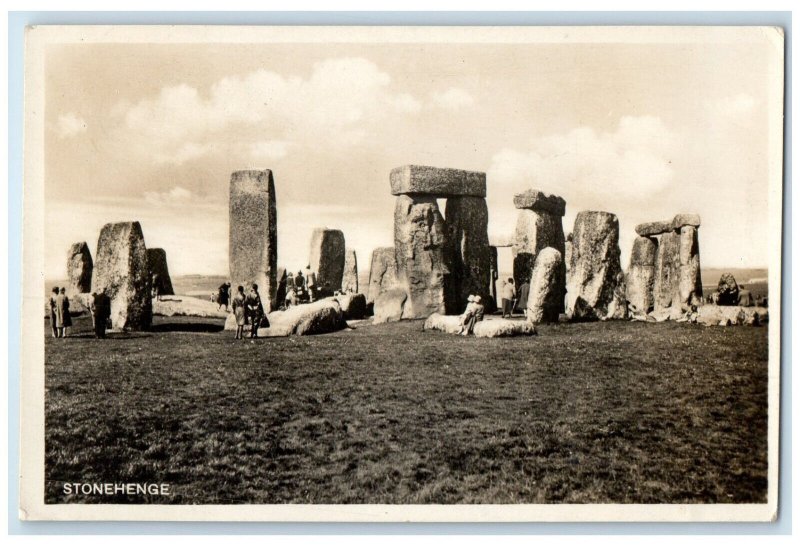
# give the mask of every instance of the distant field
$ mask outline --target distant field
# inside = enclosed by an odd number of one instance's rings
[[[691,324],[615,322],[542,326],[537,338],[475,339],[422,331],[419,320],[376,326],[361,323],[353,330],[326,335],[236,342],[218,320],[157,317],[153,333],[116,335],[104,341],[88,338],[89,320],[76,319],[78,337],[62,340],[46,339],[46,502],[311,503],[765,503],[767,488],[767,328],[707,328]],[[64,482],[164,482],[172,485],[173,496],[148,498],[63,496]]]

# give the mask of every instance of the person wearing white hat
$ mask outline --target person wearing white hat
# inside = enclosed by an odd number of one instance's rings
[[[458,333],[463,335],[467,335],[468,325],[470,321],[474,315],[476,307],[475,304],[475,300],[476,296],[470,295],[468,297],[468,303],[466,307],[464,312],[460,316],[460,320],[461,328]]]
[[[475,323],[484,319],[485,306],[481,302],[481,297],[478,295],[473,296],[472,311],[471,315],[467,320],[461,331],[462,335],[469,335],[473,333]]]

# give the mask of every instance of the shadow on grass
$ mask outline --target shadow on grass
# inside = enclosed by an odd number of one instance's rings
[[[165,323],[152,325],[150,331],[155,333],[174,332],[205,333],[217,333],[224,330],[224,325],[205,323]]]

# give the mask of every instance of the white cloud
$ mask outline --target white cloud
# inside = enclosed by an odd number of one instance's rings
[[[57,131],[61,139],[73,137],[88,130],[86,122],[75,114],[70,112],[70,113],[60,115],[57,122]]]
[[[335,58],[316,63],[307,77],[285,76],[266,70],[259,70],[245,75],[222,78],[204,91],[184,84],[162,88],[158,95],[131,105],[120,104],[113,110],[122,117],[120,140],[132,142],[128,149],[138,150],[144,156],[154,157],[157,162],[180,163],[211,154],[265,155],[272,159],[286,156],[291,144],[299,143],[306,146],[348,147],[360,142],[387,117],[418,112],[422,104],[409,94],[394,91],[390,88],[391,78],[373,63],[363,58]],[[264,140],[265,131],[272,137]]]
[[[431,95],[432,104],[437,107],[449,110],[457,110],[474,104],[474,98],[466,91],[459,88],[452,87],[443,92],[433,92]]]
[[[182,187],[176,186],[168,191],[162,192],[144,192],[143,196],[146,202],[153,205],[160,206],[167,205],[186,204],[194,198],[194,194],[190,191]]]

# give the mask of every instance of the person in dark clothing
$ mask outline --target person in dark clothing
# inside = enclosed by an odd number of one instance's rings
[[[110,300],[104,292],[92,293],[91,313],[93,318],[95,337],[99,339],[105,338],[106,332],[107,322],[111,312],[110,305]]]
[[[258,338],[258,333],[257,331],[261,323],[264,314],[264,310],[258,290],[257,284],[253,284],[251,290],[248,294],[245,300],[245,306],[247,317],[250,323],[251,329],[251,338]]]
[[[49,300],[50,320],[51,329],[53,338],[59,337],[58,333],[56,310],[56,299],[59,293],[59,289],[57,286],[52,289],[52,294]]]
[[[218,309],[221,309],[224,305],[226,312],[228,309],[230,298],[230,294],[231,282],[221,284],[218,290],[218,296],[217,300],[218,305]]]
[[[517,298],[515,306],[515,309],[521,312],[527,316],[527,304],[530,287],[529,282],[523,282],[520,286],[517,294]]]

